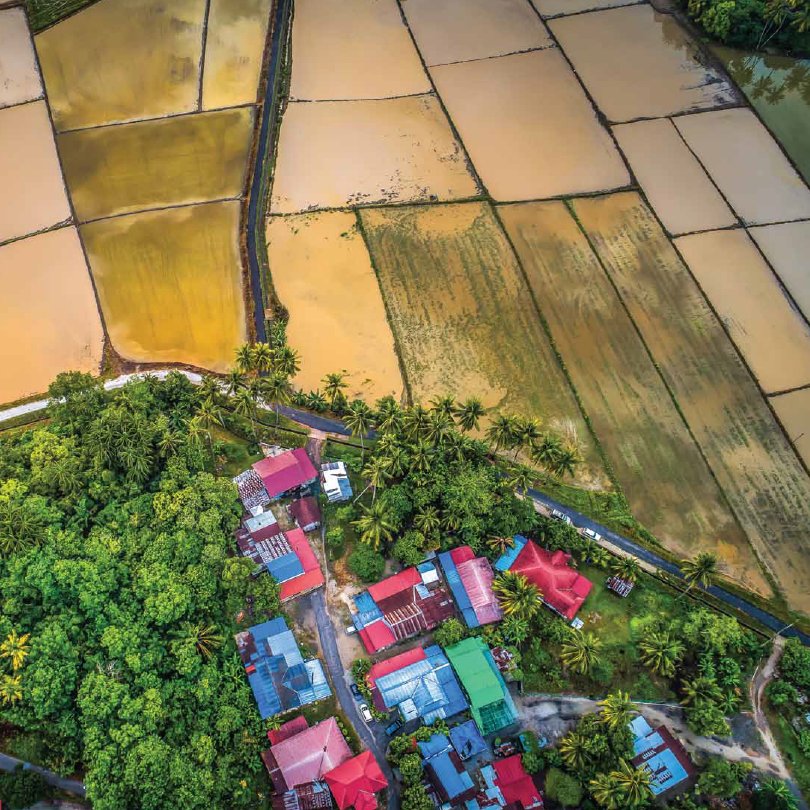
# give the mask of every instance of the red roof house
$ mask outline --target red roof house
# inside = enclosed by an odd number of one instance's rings
[[[375,794],[387,787],[388,783],[373,755],[367,750],[352,758],[325,774],[324,778],[341,810],[352,807],[356,810],[375,810],[377,803]]]
[[[271,457],[265,458],[253,464],[252,468],[260,477],[269,497],[275,499],[293,490],[310,484],[317,480],[318,475],[304,448],[297,448]]]
[[[283,724],[277,730],[268,730],[267,735],[271,745],[275,745],[307,729],[309,724],[306,719],[302,714]]]
[[[303,569],[302,573],[281,583],[280,588],[280,598],[282,602],[313,590],[323,585],[325,581],[319,562],[304,532],[300,529],[294,529],[287,532],[285,536],[288,543]]]
[[[288,512],[302,530],[306,532],[315,530],[321,525],[321,513],[316,499],[312,496],[308,496],[295,500],[288,506]]]
[[[323,779],[325,774],[352,758],[352,753],[338,726],[335,718],[331,717],[317,724],[285,737],[261,754],[277,793],[284,793],[299,786],[317,782]]]
[[[521,755],[517,754],[510,757],[492,762],[496,774],[495,785],[500,789],[507,806],[517,802],[525,810],[532,810],[532,808],[543,808],[543,799],[532,778],[526,771],[522,763]]]
[[[563,617],[572,620],[590,592],[593,586],[591,582],[568,565],[572,556],[561,550],[550,552],[540,547],[534,541],[528,540],[508,570],[521,573],[541,590],[544,602]]]

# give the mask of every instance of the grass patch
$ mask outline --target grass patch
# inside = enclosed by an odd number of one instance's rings
[[[226,459],[220,470],[221,475],[233,477],[246,469],[264,456],[252,442],[223,428],[214,427],[211,432],[214,443],[221,443],[221,454]]]
[[[810,759],[803,754],[799,748],[796,737],[790,724],[784,716],[776,712],[771,706],[766,703],[765,712],[776,742],[779,749],[785,759],[793,777],[806,800],[810,800]]]
[[[28,13],[30,26],[35,33],[48,27],[98,0],[26,0],[25,6]]]
[[[336,698],[334,695],[318,702],[301,707],[300,712],[306,719],[310,727],[330,717],[336,717],[349,746],[355,754],[360,753],[361,749],[360,739],[347,717],[340,708]]]

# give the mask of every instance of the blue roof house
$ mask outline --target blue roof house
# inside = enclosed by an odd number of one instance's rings
[[[650,788],[655,798],[664,795],[669,796],[687,787],[693,782],[696,770],[682,744],[663,726],[656,729],[651,728],[643,716],[638,716],[629,725],[633,737],[634,755],[631,763],[637,768],[646,768],[650,774]]]
[[[319,659],[304,660],[295,638],[282,617],[255,626],[235,636],[238,649],[262,719],[286,712],[328,697],[332,693]]]
[[[435,734],[428,740],[417,744],[423,757],[423,765],[443,802],[458,803],[474,798],[477,792],[477,787],[468,771],[464,767],[459,757],[446,736]]]

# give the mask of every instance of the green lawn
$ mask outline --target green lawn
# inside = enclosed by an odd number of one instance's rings
[[[810,758],[806,757],[799,749],[795,735],[787,719],[768,705],[764,708],[777,745],[785,760],[793,777],[806,799],[810,800]]]

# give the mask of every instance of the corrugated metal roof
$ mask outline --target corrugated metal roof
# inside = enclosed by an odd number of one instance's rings
[[[526,538],[517,534],[514,538],[514,545],[503,553],[494,564],[494,568],[499,571],[504,571],[509,570],[528,541]]]
[[[277,582],[282,583],[304,573],[304,569],[297,555],[292,551],[281,557],[271,560],[266,563],[267,570]]]
[[[467,759],[483,752],[487,750],[487,745],[473,720],[469,720],[462,724],[451,728],[449,732],[451,741],[456,751],[462,759]]]
[[[477,617],[471,603],[468,595],[461,581],[457,568],[456,563],[451,552],[441,552],[438,556],[441,565],[445,575],[445,579],[450,588],[458,608],[462,614],[464,620],[468,627],[475,627],[479,626]]]

